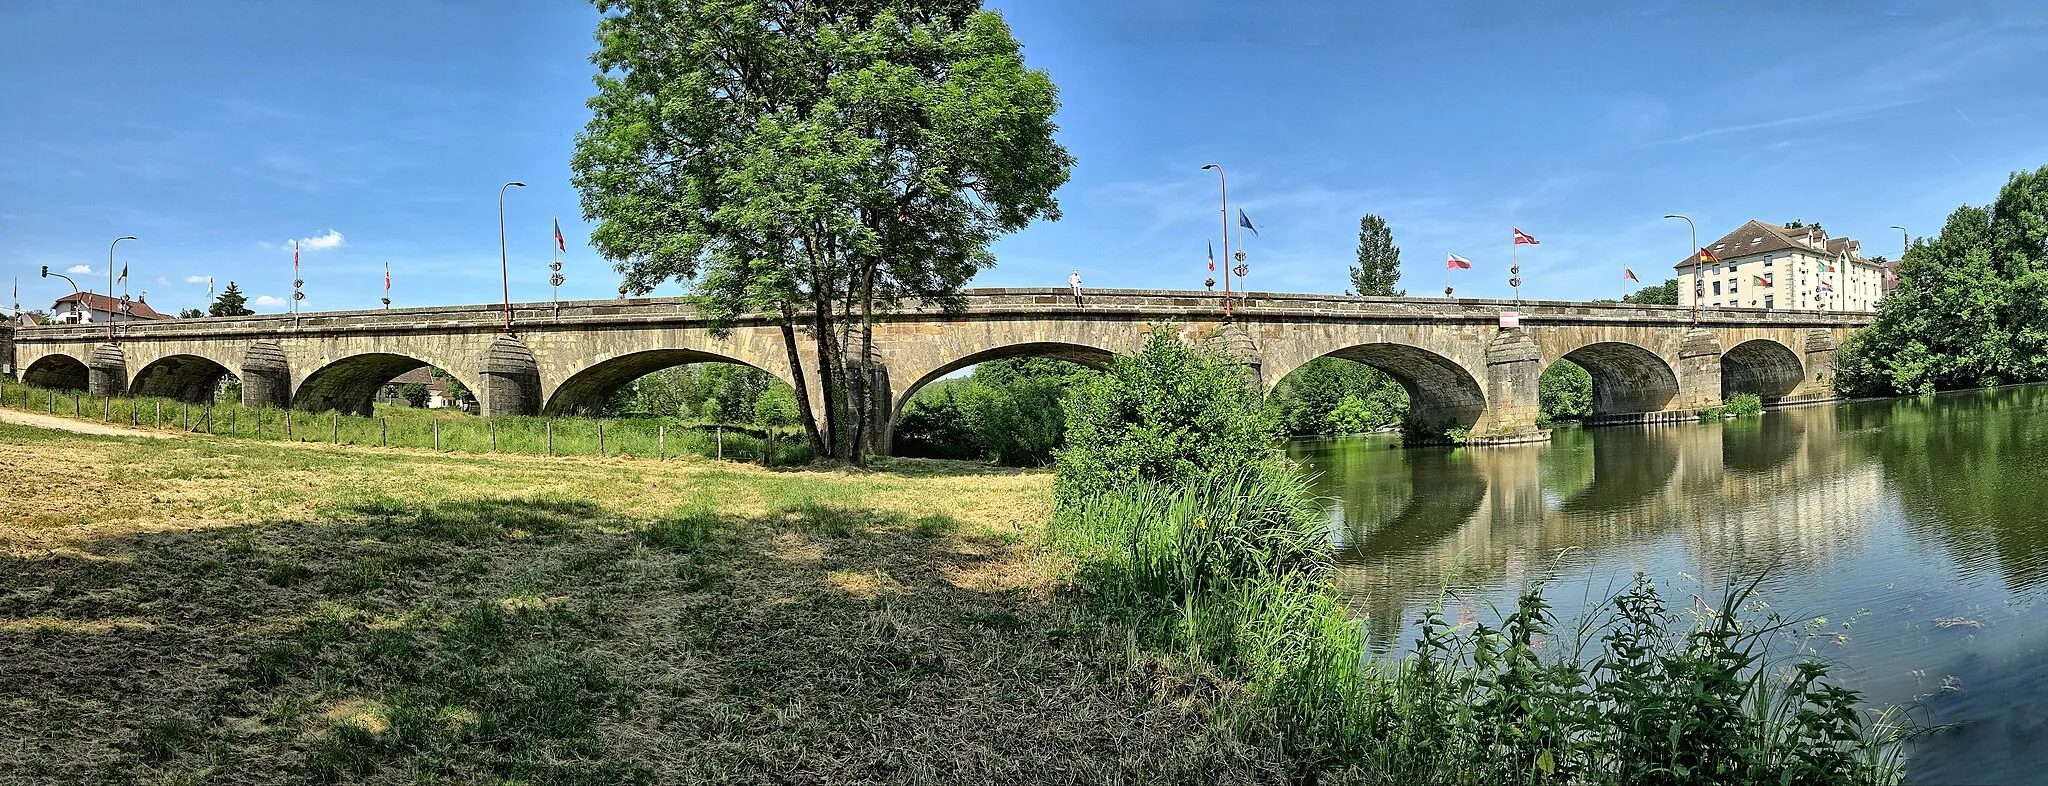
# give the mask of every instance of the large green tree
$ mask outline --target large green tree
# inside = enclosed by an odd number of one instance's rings
[[[230,281],[226,287],[209,307],[207,315],[215,317],[232,316],[248,316],[257,313],[246,306],[247,298],[239,289],[235,282]]]
[[[1678,305],[1678,282],[1677,278],[1671,278],[1661,284],[1644,287],[1627,296],[1627,302],[1636,304],[1655,305]]]
[[[1357,262],[1349,269],[1353,292],[1358,295],[1371,296],[1404,296],[1406,291],[1395,289],[1399,279],[1400,249],[1394,244],[1391,231],[1383,219],[1375,214],[1367,214],[1360,219],[1359,239],[1357,251]]]
[[[1297,435],[1339,434],[1365,432],[1398,423],[1405,417],[1409,403],[1406,391],[1392,376],[1364,364],[1333,357],[1322,357],[1311,361],[1287,375],[1276,385],[1270,401],[1286,433]]]
[[[791,374],[805,388],[799,332],[811,342],[826,411],[813,413],[807,397],[799,397],[800,417],[817,453],[861,461],[879,396],[871,395],[873,326],[877,313],[906,300],[953,310],[962,304],[960,289],[976,272],[993,264],[989,243],[1038,219],[1059,217],[1053,192],[1067,180],[1073,159],[1054,139],[1057,91],[1046,73],[1028,68],[1005,21],[973,0],[595,0],[600,10],[597,92],[571,164],[598,251],[618,265],[628,290],[643,293],[668,279],[690,282],[702,308],[723,326],[747,311],[778,318]]]
[[[1938,238],[1917,240],[1900,261],[1896,289],[1881,300],[1876,320],[1845,343],[1840,354],[1836,388],[1851,395],[1917,394],[1931,391],[2048,380],[2048,167],[2013,174],[1989,207],[1963,206],[1952,213]]]

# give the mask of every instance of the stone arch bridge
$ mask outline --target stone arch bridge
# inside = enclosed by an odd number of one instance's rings
[[[1065,289],[980,289],[967,292],[965,311],[949,314],[912,305],[882,316],[876,330],[878,392],[889,395],[878,430],[885,444],[896,415],[918,388],[949,373],[986,360],[1023,355],[1053,356],[1097,367],[1139,346],[1148,333],[1167,325],[1191,338],[1219,340],[1253,367],[1268,388],[1313,358],[1335,355],[1385,370],[1408,389],[1415,422],[1469,429],[1478,440],[1501,442],[1540,439],[1536,380],[1542,369],[1562,358],[1579,363],[1593,376],[1593,420],[1623,422],[1689,418],[1698,409],[1745,391],[1777,403],[1830,397],[1837,344],[1870,319],[1867,314],[1702,309],[1696,326],[1684,308],[1614,304],[1377,298],[1258,293],[1242,295],[1227,322],[1216,294],[1184,291],[1092,290],[1078,305]],[[15,372],[23,381],[43,386],[203,400],[229,372],[240,377],[245,405],[367,413],[376,391],[394,376],[425,365],[440,367],[477,394],[484,415],[556,415],[588,411],[630,380],[664,367],[697,362],[742,362],[791,381],[782,331],[767,317],[746,317],[722,337],[687,303],[675,298],[514,305],[512,331],[504,331],[500,305],[476,305],[118,324],[111,339],[106,325],[22,327],[14,336]],[[811,401],[819,401],[814,348],[798,334]],[[1519,327],[1501,328],[1500,311],[1519,311]]]

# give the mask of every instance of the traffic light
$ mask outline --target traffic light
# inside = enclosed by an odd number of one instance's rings
[[[41,278],[49,278],[49,270],[47,265],[43,265],[41,268]]]

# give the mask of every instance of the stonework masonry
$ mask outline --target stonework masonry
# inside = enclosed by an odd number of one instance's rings
[[[885,313],[875,331],[881,442],[886,445],[897,412],[922,385],[978,362],[1021,355],[1050,356],[1098,367],[1139,347],[1150,332],[1171,327],[1188,339],[1216,338],[1253,367],[1268,388],[1315,357],[1337,356],[1372,365],[1400,380],[1411,396],[1411,420],[1467,430],[1483,442],[1539,439],[1536,380],[1546,366],[1565,358],[1584,366],[1594,379],[1593,419],[1607,422],[1676,419],[1745,391],[1775,403],[1830,398],[1836,346],[1871,315],[1702,308],[1696,326],[1685,308],[1615,304],[1376,298],[1264,293],[1242,294],[1226,321],[1219,294],[1181,291],[1093,290],[1077,305],[1066,289],[982,289],[968,291],[964,311],[949,313],[911,303]],[[438,367],[476,393],[485,415],[562,415],[591,411],[629,381],[661,368],[694,362],[737,362],[793,381],[779,325],[765,315],[751,315],[718,327],[679,298],[515,304],[513,331],[502,330],[500,305],[481,305],[124,323],[110,343],[102,326],[36,326],[13,331],[15,376],[39,385],[201,399],[229,372],[240,377],[245,404],[366,413],[377,389],[393,377],[426,364]],[[799,338],[807,396],[819,402],[814,347]],[[1520,327],[1500,328],[1502,311],[1519,311]]]

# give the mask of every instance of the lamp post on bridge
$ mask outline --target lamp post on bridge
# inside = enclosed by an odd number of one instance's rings
[[[503,301],[503,312],[504,328],[507,333],[511,333],[511,313],[509,305],[509,277],[508,266],[506,262],[506,247],[503,208],[505,191],[510,187],[526,187],[523,182],[512,181],[501,186],[498,208],[499,219],[501,234],[501,281]]]
[[[1701,265],[1700,250],[1697,243],[1696,227],[1690,218],[1681,214],[1670,214],[1663,217],[1667,219],[1682,219],[1688,224],[1690,233],[1690,244],[1689,251],[1692,255],[1694,260],[1694,275],[1695,295],[1691,311],[1691,324],[1696,327],[1697,321],[1698,304],[1702,293],[1702,285],[1700,279],[1700,269]]]
[[[1201,167],[1205,170],[1214,169],[1219,174],[1219,184],[1222,201],[1221,205],[1225,267],[1223,279],[1225,287],[1224,308],[1227,322],[1231,316],[1231,282],[1230,225],[1227,198],[1227,179],[1221,165],[1212,163]]]
[[[73,288],[76,294],[84,291],[67,275],[60,273],[52,273],[47,265],[41,267],[41,277],[46,278],[54,276],[65,279]],[[81,302],[78,300],[74,300],[73,313],[78,313]]]

